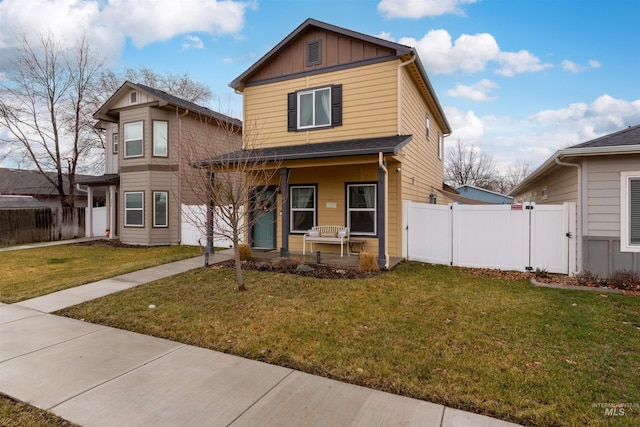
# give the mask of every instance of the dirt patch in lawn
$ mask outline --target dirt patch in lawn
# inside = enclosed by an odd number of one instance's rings
[[[360,271],[356,268],[352,267],[320,264],[304,264],[292,259],[282,258],[271,261],[269,260],[255,258],[251,260],[242,261],[242,269],[248,270],[274,272],[292,274],[323,279],[352,279],[373,277],[382,273]],[[211,268],[235,268],[235,263],[232,259],[215,265]]]
[[[76,246],[105,247],[109,247],[132,248],[147,248],[150,246],[136,245],[123,243],[118,239],[102,239],[98,240],[92,240],[83,242],[73,243],[72,246]]]

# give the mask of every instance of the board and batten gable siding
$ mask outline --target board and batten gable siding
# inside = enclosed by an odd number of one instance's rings
[[[245,117],[245,143],[247,148],[262,148],[293,145],[308,143],[325,142],[395,135],[397,131],[397,68],[398,60],[385,62],[262,85],[246,87],[244,91]],[[342,125],[330,128],[296,132],[289,132],[287,128],[287,94],[293,92],[306,89],[334,85],[342,84]]]
[[[422,94],[407,70],[402,68],[402,119],[401,134],[408,134],[413,135],[411,142],[404,147],[400,156],[402,172],[402,199],[417,202],[429,202],[429,195],[433,193],[437,194],[437,190],[442,188],[444,176],[444,147],[439,159],[438,154],[438,135],[444,134],[437,122],[435,115],[429,108]],[[426,137],[426,115],[430,116],[430,125],[429,138]],[[441,203],[447,202],[440,196],[437,200]]]
[[[300,36],[284,49],[275,55],[252,76],[247,81],[248,86],[253,82],[281,77],[308,71],[349,64],[360,61],[396,55],[392,49],[348,37],[329,31],[312,28]],[[319,64],[308,66],[306,55],[307,43],[321,41],[321,59]]]
[[[142,105],[154,102],[157,102],[157,99],[151,95],[143,91],[136,90],[132,88],[123,92],[121,96],[116,99],[110,104],[110,108],[114,110],[127,108],[134,107],[138,105]],[[136,93],[136,102],[131,103],[131,95],[132,91]]]
[[[586,177],[586,193],[585,197],[586,207],[586,229],[584,234],[590,236],[620,236],[620,172],[633,172],[640,171],[640,155],[617,155],[615,156],[605,156],[586,158],[583,163],[583,172]]]

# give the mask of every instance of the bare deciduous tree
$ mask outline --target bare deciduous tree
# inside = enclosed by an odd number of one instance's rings
[[[50,34],[41,35],[37,44],[31,43],[25,35],[19,37],[19,45],[11,61],[12,68],[5,74],[5,79],[0,86],[0,126],[5,128],[9,137],[3,141],[38,170],[57,190],[63,206],[74,206],[75,174],[84,157],[94,149],[101,148],[93,125],[93,120],[87,112],[87,106],[90,102],[90,93],[94,90],[98,71],[102,63],[83,38],[71,47],[66,47]],[[64,183],[65,175],[69,182],[68,193]],[[56,171],[52,177],[46,171]]]
[[[239,290],[246,290],[242,273],[239,246],[242,241],[241,236],[248,236],[248,230],[267,214],[277,211],[277,203],[269,204],[268,199],[269,186],[278,185],[280,162],[276,157],[264,155],[263,151],[258,149],[246,150],[240,148],[242,130],[237,125],[226,120],[217,119],[213,121],[216,126],[207,126],[206,137],[202,138],[202,127],[184,126],[181,133],[183,141],[181,151],[184,161],[193,167],[181,173],[182,191],[187,191],[201,204],[208,205],[208,213],[206,225],[200,217],[187,218],[194,226],[207,229],[208,255],[214,236],[222,236],[233,241],[236,276]],[[244,130],[244,143],[256,148],[256,135]],[[211,125],[211,118],[200,122]]]

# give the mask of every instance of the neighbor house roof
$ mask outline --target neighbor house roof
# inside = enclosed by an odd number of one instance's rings
[[[379,153],[396,155],[400,149],[411,141],[413,135],[401,135],[399,136],[359,139],[329,142],[286,146],[261,149],[241,150],[217,157],[212,160],[202,160],[199,166],[222,165],[232,163],[272,160],[276,161],[297,160],[377,154]]]
[[[198,114],[206,117],[213,118],[238,127],[243,126],[241,121],[192,102],[178,97],[157,89],[147,86],[143,84],[126,81],[94,114],[94,119],[112,121],[114,120],[108,116],[110,104],[124,91],[128,89],[134,89],[146,92],[158,99],[158,106],[171,105],[192,113]]]
[[[47,196],[58,196],[58,191],[56,187],[42,175],[39,171],[4,168],[0,168],[0,194],[7,195],[19,195],[38,196],[42,197]],[[66,194],[69,194],[69,183],[66,175],[62,175]],[[58,175],[54,172],[45,172],[56,183]],[[76,174],[76,180],[79,181],[86,178],[90,178],[93,176]],[[75,192],[77,196],[83,196],[84,194]]]
[[[538,178],[557,166],[557,162],[579,157],[612,155],[629,154],[640,154],[640,125],[636,125],[619,131],[556,151],[556,152],[509,193],[509,195],[516,195],[525,187]]]
[[[314,27],[322,30],[329,31],[342,35],[385,47],[395,51],[395,57],[405,56],[409,57],[411,56],[415,57],[415,61],[411,65],[416,67],[418,73],[426,86],[428,92],[433,99],[438,114],[442,120],[444,134],[450,134],[452,131],[443,110],[415,48],[386,40],[323,22],[310,18],[308,18],[292,32],[238,77],[232,81],[229,85],[236,90],[242,90],[245,84],[250,77],[280,51],[288,45],[301,34],[309,29]],[[330,69],[313,70],[311,73],[324,72],[330,71]]]
[[[31,196],[2,195],[0,195],[0,210],[19,209],[32,209],[47,208],[47,206]]]

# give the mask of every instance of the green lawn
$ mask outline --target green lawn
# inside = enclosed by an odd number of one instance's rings
[[[45,411],[39,409],[27,404],[15,401],[7,396],[0,394],[0,426],[5,427],[71,427],[76,425]]]
[[[233,270],[222,268],[199,269],[61,311],[60,314],[213,349],[482,414],[527,425],[640,425],[640,408],[627,408],[624,416],[608,416],[596,405],[615,403],[640,404],[640,297],[533,287],[527,280],[513,281],[473,275],[455,268],[406,262],[378,277],[356,280],[325,280],[273,273],[244,272],[249,292],[237,292]]]
[[[199,255],[200,251],[199,247],[179,246],[147,247],[123,247],[76,245],[61,245],[56,246],[10,251],[0,253],[0,302],[11,303],[114,276]]]

